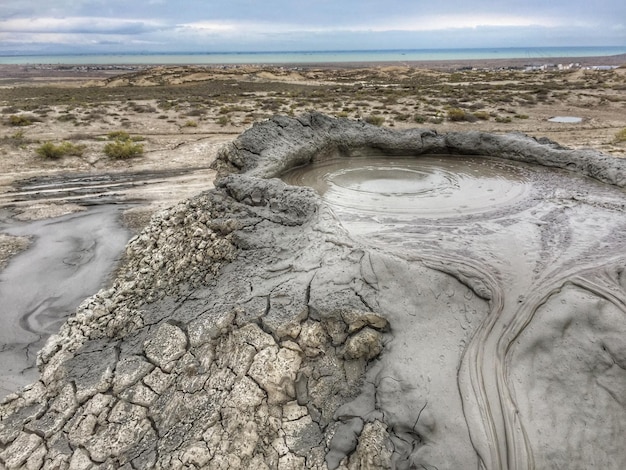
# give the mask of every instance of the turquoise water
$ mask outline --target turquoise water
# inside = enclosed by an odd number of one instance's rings
[[[0,56],[0,64],[174,64],[277,64],[363,62],[400,62],[434,60],[488,59],[533,58],[606,56],[626,53],[626,47],[610,46],[608,47],[557,47],[535,48],[486,48],[464,49],[428,49],[361,51],[260,52],[198,53],[186,54],[182,53],[170,54],[106,54],[84,55],[30,55]]]

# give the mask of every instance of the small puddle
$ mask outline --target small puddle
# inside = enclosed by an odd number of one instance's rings
[[[568,116],[556,116],[548,119],[549,122],[562,123],[580,123],[584,120],[580,117]]]

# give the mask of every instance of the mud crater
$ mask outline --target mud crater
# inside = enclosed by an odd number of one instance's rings
[[[459,425],[458,416],[465,415],[468,434],[426,432],[430,455],[418,450],[409,459],[414,465],[455,465],[473,458],[472,442],[487,468],[513,468],[540,467],[576,460],[587,461],[621,454],[620,443],[626,416],[623,391],[626,384],[625,342],[626,332],[626,298],[622,273],[626,258],[626,220],[622,217],[626,201],[624,190],[566,170],[473,155],[423,155],[402,157],[382,154],[368,157],[322,159],[288,171],[281,176],[285,182],[315,188],[353,238],[375,250],[396,256],[410,264],[424,264],[450,274],[472,289],[474,296],[488,300],[488,313],[477,323],[460,314],[465,308],[452,296],[443,310],[420,292],[424,279],[410,269],[389,274],[396,278],[384,288],[394,291],[397,299],[386,306],[400,318],[413,308],[438,309],[440,318],[433,321],[428,313],[416,311],[417,321],[410,326],[397,319],[392,346],[372,370],[389,371],[425,404],[437,426],[450,430]],[[428,328],[428,334],[417,337],[409,329]],[[453,317],[463,326],[455,329],[448,324]],[[581,411],[590,417],[583,425],[578,419]],[[423,353],[430,349],[442,352],[439,357]],[[410,357],[411,369],[398,367]],[[446,455],[450,448],[457,448],[455,456]],[[566,434],[554,429],[555,421]],[[588,444],[591,435],[595,445]]]
[[[457,156],[381,157],[340,158],[327,160],[291,170],[281,177],[288,183],[312,187],[322,196],[326,202],[341,212],[351,212],[355,215],[368,214],[385,217],[409,218],[416,216],[431,218],[440,218],[492,211],[496,208],[514,203],[530,191],[532,172],[530,168],[511,164],[504,161],[477,157],[467,158]]]

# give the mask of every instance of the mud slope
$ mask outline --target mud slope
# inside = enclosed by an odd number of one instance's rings
[[[394,131],[313,113],[295,119],[280,116],[252,127],[222,151],[215,165],[220,175],[215,188],[158,214],[127,247],[128,261],[112,288],[87,299],[39,354],[40,380],[0,405],[0,463],[9,468],[400,468],[624,468],[626,460],[622,439],[626,425],[626,325],[624,216],[625,162],[594,151],[574,151],[516,134],[501,136],[478,133],[439,134],[426,130]],[[319,189],[286,185],[279,177]]]

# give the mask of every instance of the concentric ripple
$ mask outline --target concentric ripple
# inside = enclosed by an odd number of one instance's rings
[[[401,216],[406,215],[433,218],[449,217],[482,212],[513,203],[523,197],[531,187],[527,168],[498,160],[478,157],[432,156],[400,158],[367,158],[333,159],[294,169],[282,176],[287,183],[312,187],[318,191],[331,206],[361,213]]]

